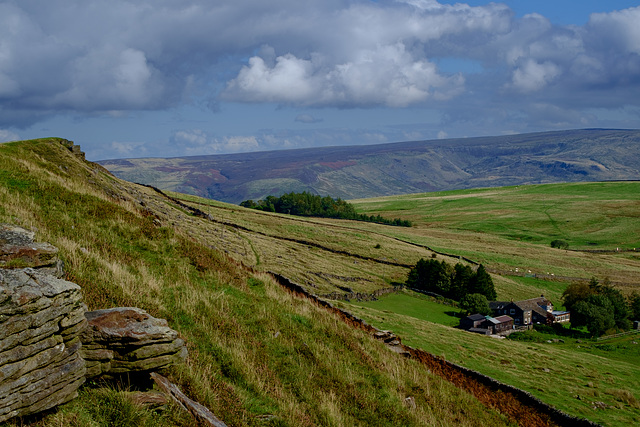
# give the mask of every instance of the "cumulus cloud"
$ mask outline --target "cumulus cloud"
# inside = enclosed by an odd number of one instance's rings
[[[305,108],[392,108],[425,107],[448,112],[476,107],[475,116],[491,111],[508,118],[517,103],[541,103],[574,112],[587,108],[617,108],[640,105],[640,7],[592,15],[585,26],[557,26],[538,13],[517,18],[507,4],[493,3],[475,7],[464,3],[442,4],[435,0],[325,0],[221,1],[199,0],[82,1],[54,2],[39,0],[25,2],[11,1],[0,2],[0,127],[24,127],[56,114],[82,115],[175,108],[190,102],[223,111],[225,102],[268,103]],[[206,143],[199,146],[197,133],[190,141],[185,134],[179,140],[192,147],[247,147],[264,144],[266,140],[214,140],[207,134]],[[452,60],[450,64],[476,63],[480,65],[472,74],[463,67],[439,69],[440,60]],[[523,107],[519,107],[519,121],[536,118]],[[281,143],[297,144],[295,138]]]
[[[216,154],[236,152],[244,152],[257,151],[261,148],[258,138],[252,135],[245,135],[217,136],[199,129],[192,129],[190,130],[182,130],[174,132],[170,142],[171,145],[179,147],[183,155],[195,155]]]
[[[116,157],[131,157],[134,153],[140,156],[147,155],[148,151],[145,142],[127,142],[113,141],[109,146],[109,151],[115,154]]]
[[[387,46],[379,46],[372,50],[359,51],[351,61],[327,65],[327,58],[320,54],[313,54],[310,59],[300,59],[291,54],[277,57],[273,66],[269,67],[261,57],[251,57],[248,65],[242,68],[237,78],[229,82],[225,95],[226,99],[244,102],[270,102],[311,106],[365,106],[383,105],[393,107],[403,107],[424,101],[432,97],[436,99],[448,99],[463,91],[464,79],[461,75],[447,76],[440,74],[434,64],[426,60],[414,58],[401,43]]]
[[[561,72],[560,68],[550,61],[546,61],[543,63],[539,63],[529,57],[528,59],[524,60],[522,65],[518,66],[513,73],[513,77],[512,84],[515,89],[522,92],[532,92],[543,88],[554,80]]]

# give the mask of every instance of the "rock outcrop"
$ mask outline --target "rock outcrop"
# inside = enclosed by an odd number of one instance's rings
[[[48,243],[34,242],[34,232],[33,232],[17,226],[6,224],[0,224],[0,268],[25,268],[30,267],[51,274],[56,277],[60,278],[63,276],[62,261],[57,257],[58,249],[54,246]]]
[[[166,320],[154,318],[139,308],[116,308],[89,312],[83,303],[80,286],[60,278],[64,275],[57,248],[47,243],[34,243],[34,233],[17,226],[0,224],[0,423],[11,418],[37,413],[67,402],[77,396],[77,389],[86,379],[98,376],[111,377],[121,374],[148,372],[164,368],[185,358],[187,353],[184,341],[179,339],[176,331],[168,327]]]
[[[178,333],[169,327],[166,320],[153,317],[142,309],[131,307],[121,307],[89,312],[85,314],[89,326],[82,334],[83,346],[81,352],[87,364],[87,378],[98,376],[109,377],[127,373],[146,372],[158,370],[182,361],[187,357],[187,351],[184,341],[178,337]]]
[[[78,285],[30,268],[20,269],[0,269],[0,422],[16,416],[21,416],[39,412],[69,401],[77,395],[77,389],[85,380],[85,363],[79,352],[81,345],[79,334],[86,326],[87,322],[84,315],[86,308],[82,302],[82,296]],[[47,250],[37,255],[35,250],[27,255],[28,261],[37,264],[48,262],[41,255],[52,251]],[[11,256],[22,252],[18,251],[4,257],[10,261],[19,259]],[[4,246],[19,247],[5,240]]]

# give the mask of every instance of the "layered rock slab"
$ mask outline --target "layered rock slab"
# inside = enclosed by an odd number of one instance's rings
[[[0,268],[25,268],[30,267],[53,275],[61,279],[63,275],[62,263],[58,256],[58,249],[54,246],[45,242],[34,242],[35,233],[18,226],[7,224],[0,224]]]
[[[87,324],[84,314],[86,310],[79,286],[31,268],[19,269],[0,269],[0,422],[13,417],[27,415],[43,411],[71,400],[77,396],[77,388],[85,381],[85,364],[80,355],[81,342],[79,336]]]
[[[166,320],[153,317],[143,310],[135,307],[118,307],[109,309],[98,310],[85,313],[88,325],[81,338],[83,343],[82,354],[87,366],[87,378],[101,376],[106,378],[124,374],[155,371],[183,361],[188,356],[184,341],[178,337],[178,333],[169,327]]]

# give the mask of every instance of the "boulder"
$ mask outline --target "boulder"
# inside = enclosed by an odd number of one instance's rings
[[[85,364],[80,355],[81,342],[78,336],[87,325],[84,315],[86,307],[83,303],[79,286],[32,268],[18,269],[0,269],[0,423],[10,418],[40,412],[66,402],[77,396],[77,389],[85,381]],[[51,260],[45,254],[56,254],[50,247],[33,245],[34,249],[24,258],[35,265],[44,265]],[[3,261],[19,259],[11,256],[25,251],[11,249],[21,247],[21,242],[0,237]]]
[[[83,343],[82,353],[87,365],[87,379],[98,376],[109,377],[124,374],[155,371],[184,360],[188,354],[184,341],[178,337],[178,333],[169,327],[166,320],[153,317],[143,310],[135,307],[119,307],[109,309],[93,311],[84,314],[88,322],[88,327],[82,334],[81,339]]]

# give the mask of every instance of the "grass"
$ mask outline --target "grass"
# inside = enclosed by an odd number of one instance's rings
[[[633,288],[640,276],[640,259],[636,253],[597,254],[551,249],[548,243],[559,235],[577,248],[581,238],[607,248],[626,234],[637,237],[637,183],[576,184],[449,192],[354,202],[362,212],[412,220],[412,229],[359,222],[292,217],[256,211],[176,193],[170,194],[212,216],[213,221],[199,218],[148,188],[119,181],[96,165],[79,161],[54,138],[0,145],[0,220],[37,230],[37,238],[59,247],[70,279],[81,285],[90,309],[134,305],[166,319],[189,343],[190,361],[170,374],[187,393],[232,425],[505,425],[507,420],[413,362],[399,357],[365,334],[348,328],[340,319],[283,291],[266,272],[279,272],[317,295],[349,288],[356,292],[368,292],[405,281],[409,266],[421,258],[456,259],[440,255],[427,248],[483,262],[492,272],[500,299],[525,299],[544,293],[558,306],[561,292],[569,281],[558,277],[607,278],[626,291]],[[580,343],[565,340],[565,344],[506,342],[464,333],[450,327],[452,308],[408,293],[388,296],[376,302],[348,306],[376,326],[394,330],[409,344],[443,356],[527,390],[570,413],[614,425],[638,423],[638,362],[632,342]],[[108,405],[110,397],[88,390],[80,399],[41,421],[42,425],[61,425],[88,412],[88,406]],[[410,410],[402,404],[407,396],[416,398],[417,410]],[[604,401],[610,409],[594,410],[591,402]],[[159,420],[160,425],[181,425],[182,420]],[[551,273],[556,279],[521,276]],[[564,210],[573,209],[568,225]]]
[[[341,305],[378,328],[391,330],[400,336],[405,344],[422,349],[507,383],[528,391],[542,400],[564,411],[609,426],[636,425],[640,420],[640,407],[637,385],[640,381],[640,336],[628,336],[604,343],[559,335],[552,335],[535,332],[537,339],[526,341],[496,339],[452,328],[444,316],[451,309],[446,306],[434,307],[432,302],[401,293],[400,296],[390,296],[371,303],[342,303]],[[604,402],[606,409],[594,409],[594,402]],[[561,338],[563,342],[552,342]]]
[[[592,275],[601,279],[607,277],[629,293],[637,284],[640,273],[640,254],[632,252],[614,252],[617,248],[628,251],[640,247],[640,182],[606,182],[602,183],[580,183],[525,186],[429,193],[350,201],[361,213],[392,216],[410,220],[415,225],[411,232],[396,229],[390,233],[402,240],[428,246],[439,251],[467,257],[482,263],[504,276],[513,276],[501,284],[503,293],[511,294],[511,284],[515,281],[520,289],[534,287],[512,275],[516,271],[588,280]],[[568,241],[571,251],[550,248],[550,242],[556,239]],[[597,254],[580,251],[593,249],[608,250],[613,252]],[[566,285],[570,279],[561,280]]]
[[[403,291],[403,292],[388,294],[375,301],[353,301],[350,305],[378,310],[384,313],[401,313],[407,316],[417,319],[448,326],[457,326],[460,320],[459,309],[452,306],[437,302],[432,298],[410,291]]]
[[[368,214],[403,212],[403,217],[415,217],[415,221],[449,229],[485,233],[513,240],[526,241],[547,245],[556,238],[566,240],[571,248],[580,249],[602,248],[607,249],[621,248],[625,249],[640,248],[640,226],[638,222],[640,207],[640,182],[598,182],[523,186],[442,192],[352,201],[360,210]]]
[[[333,266],[332,273],[348,275],[371,289],[403,269],[365,260],[355,263],[342,255],[326,260],[327,251],[280,238],[289,231],[277,220],[273,230],[269,229],[271,217],[250,217],[226,207],[217,209],[216,216],[256,230],[252,232],[192,216],[150,189],[115,179],[98,166],[76,159],[56,138],[0,145],[0,220],[36,230],[36,239],[58,246],[69,279],[81,285],[89,309],[134,305],[168,321],[188,343],[190,355],[187,364],[173,368],[169,375],[187,395],[208,407],[228,425],[445,425],[510,424],[502,415],[481,405],[469,394],[436,377],[417,362],[401,358],[362,331],[352,329],[335,315],[283,290],[271,277],[255,267],[258,252],[260,268],[293,268],[298,277],[318,278],[310,273]],[[193,422],[169,411],[159,415],[135,406],[118,384],[83,388],[78,399],[41,418],[28,421],[39,426],[76,425],[189,425]],[[346,246],[330,230],[319,234],[319,243],[333,247]],[[414,397],[417,407],[411,410],[403,403],[407,397]],[[17,419],[7,425],[16,427],[26,421]],[[364,239],[362,245],[373,251],[373,245]],[[301,233],[319,225],[310,223]]]

